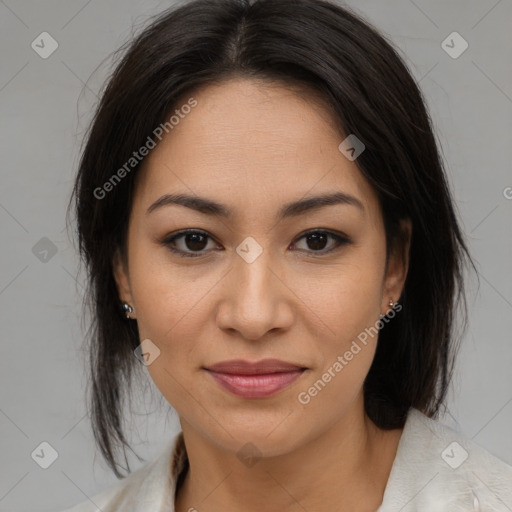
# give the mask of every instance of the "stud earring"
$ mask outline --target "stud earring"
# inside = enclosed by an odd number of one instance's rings
[[[122,302],[121,306],[124,313],[127,319],[131,319],[130,314],[134,311],[133,307],[126,302]]]
[[[392,310],[397,303],[393,302],[392,298],[391,300],[390,298],[389,306],[390,306]],[[385,314],[380,314],[380,319],[384,318],[389,312]]]

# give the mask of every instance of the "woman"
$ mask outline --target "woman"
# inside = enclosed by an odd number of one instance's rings
[[[457,306],[464,303],[463,269],[471,260],[458,222],[422,95],[397,53],[368,23],[332,3],[316,0],[196,0],[163,14],[131,44],[107,85],[86,140],[75,188],[79,243],[88,270],[95,323],[91,339],[91,407],[95,437],[104,457],[118,477],[115,444],[129,447],[121,428],[123,394],[135,369],[146,369],[163,396],[179,414],[181,430],[157,459],[71,511],[140,511],[349,511],[354,512],[512,510],[512,468],[436,421],[449,385],[457,339],[453,330]]]

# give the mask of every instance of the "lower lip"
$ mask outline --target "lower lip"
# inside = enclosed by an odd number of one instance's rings
[[[209,370],[208,371],[217,382],[230,392],[238,396],[246,398],[262,398],[270,396],[274,394],[288,386],[298,378],[305,370],[257,375],[238,375],[214,372]]]

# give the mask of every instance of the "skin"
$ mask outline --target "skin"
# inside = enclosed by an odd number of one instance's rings
[[[142,340],[149,338],[161,353],[147,368],[153,381],[179,415],[191,467],[176,497],[176,511],[200,510],[225,511],[375,511],[381,502],[402,430],[382,431],[365,415],[362,386],[375,353],[377,336],[369,337],[367,345],[306,405],[299,402],[298,394],[309,389],[365,329],[374,326],[401,294],[407,271],[411,225],[405,222],[406,244],[394,250],[385,271],[385,230],[377,196],[356,166],[337,149],[344,136],[319,102],[286,86],[239,78],[205,88],[193,95],[198,103],[146,158],[138,176],[129,224],[126,260],[117,253],[113,263],[120,299],[132,304]],[[292,384],[269,398],[255,399],[237,397],[217,384],[203,367],[234,358],[254,361],[273,357],[309,368]],[[348,204],[329,205],[277,223],[276,212],[286,203],[337,190],[360,199],[365,211]],[[234,210],[232,219],[218,218],[178,205],[168,205],[146,214],[148,207],[165,193],[181,193],[210,198]],[[189,253],[199,251],[200,257],[179,257],[161,241],[167,236],[189,227],[203,231],[211,237],[195,242],[183,237],[175,242],[175,247]],[[264,250],[251,264],[238,255],[235,249],[250,235]],[[346,235],[351,243],[338,246],[331,236],[320,244],[302,235],[313,228]],[[263,456],[251,468],[241,462],[236,453],[250,441]]]

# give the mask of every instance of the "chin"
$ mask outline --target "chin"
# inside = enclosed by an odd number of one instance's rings
[[[292,422],[283,421],[287,414],[265,421],[252,421],[250,425],[236,423],[236,421],[232,421],[226,433],[221,427],[220,433],[217,428],[210,436],[214,442],[226,450],[237,454],[237,456],[242,456],[247,452],[255,451],[261,456],[270,457],[282,455],[290,452],[297,448],[301,443],[302,436],[297,430],[297,425]],[[253,412],[252,418],[253,420],[255,415]],[[291,414],[289,419],[293,417]]]

